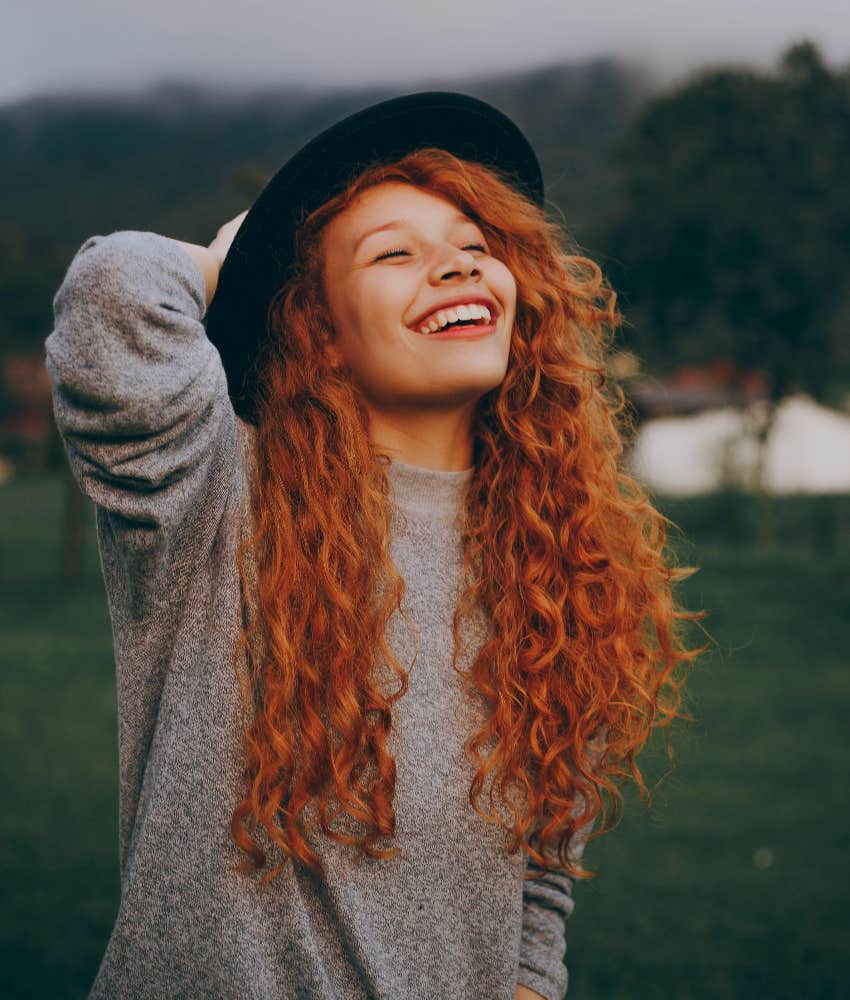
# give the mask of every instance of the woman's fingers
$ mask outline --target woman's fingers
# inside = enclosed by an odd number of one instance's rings
[[[216,257],[221,265],[239,228],[249,210],[245,210],[238,215],[224,224],[219,228],[215,237],[209,245],[209,249]]]

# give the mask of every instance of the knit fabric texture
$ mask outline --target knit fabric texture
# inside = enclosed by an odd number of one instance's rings
[[[77,251],[54,298],[54,328],[44,343],[55,417],[75,480],[93,505],[114,646],[118,719],[120,904],[90,998],[344,998],[509,1000],[520,982],[550,1000],[562,999],[567,989],[565,922],[573,910],[572,881],[564,871],[550,871],[538,882],[522,879],[532,864],[523,850],[509,856],[503,829],[478,817],[467,798],[474,769],[464,754],[463,742],[484,719],[483,706],[461,698],[460,680],[452,669],[452,621],[462,556],[457,515],[472,471],[440,472],[396,461],[388,469],[394,500],[391,556],[408,585],[402,608],[418,629],[420,644],[397,612],[387,633],[392,650],[410,673],[410,691],[395,705],[390,750],[397,763],[396,810],[399,857],[386,861],[359,858],[355,850],[314,832],[307,839],[327,867],[324,879],[291,863],[264,887],[257,874],[232,871],[246,857],[230,838],[230,817],[244,794],[239,685],[231,660],[238,638],[239,579],[235,551],[252,523],[248,500],[254,429],[233,413],[221,358],[204,333],[204,279],[190,256],[175,241],[152,232],[121,231],[88,239]],[[256,839],[276,865],[281,853],[262,828]],[[480,616],[473,639],[483,642],[488,622]],[[362,835],[362,826],[336,820],[337,828]],[[589,830],[570,846],[579,858]]]

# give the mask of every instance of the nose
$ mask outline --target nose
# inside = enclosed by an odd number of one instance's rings
[[[469,251],[455,246],[448,245],[443,252],[437,252],[437,258],[431,272],[431,283],[439,284],[451,278],[459,276],[465,278],[480,275],[476,258]]]

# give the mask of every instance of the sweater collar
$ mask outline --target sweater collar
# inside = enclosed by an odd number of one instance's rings
[[[449,471],[434,470],[392,459],[387,472],[396,506],[407,513],[436,516],[442,519],[452,520],[459,512],[474,470],[473,466],[463,470]]]

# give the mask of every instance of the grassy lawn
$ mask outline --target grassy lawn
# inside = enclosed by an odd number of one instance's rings
[[[690,675],[688,707],[698,721],[673,727],[677,766],[658,784],[650,811],[629,791],[622,824],[588,848],[585,863],[600,875],[576,885],[576,910],[567,927],[571,998],[826,998],[850,996],[850,925],[848,763],[850,608],[850,498],[778,501],[774,510],[775,546],[761,554],[747,541],[756,511],[746,500],[728,498],[663,504],[690,539],[681,559],[702,567],[679,591],[686,606],[710,611],[706,625],[718,644]],[[63,485],[57,476],[22,479],[0,488],[0,700],[4,809],[0,818],[0,876],[5,890],[0,926],[0,995],[7,997],[83,997],[92,983],[112,926],[119,897],[117,825],[118,757],[111,637],[90,508],[83,580],[69,591],[58,575]],[[659,735],[642,759],[650,783],[668,770]]]

